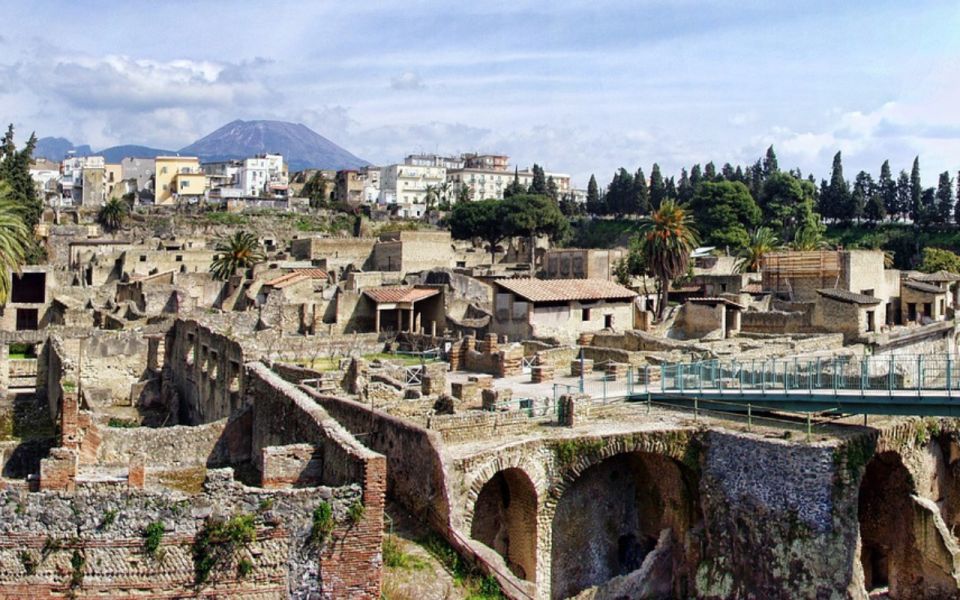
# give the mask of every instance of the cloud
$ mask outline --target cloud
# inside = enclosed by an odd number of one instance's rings
[[[426,86],[421,78],[417,73],[410,71],[406,71],[398,76],[392,78],[391,81],[390,87],[395,90],[416,90],[425,89]]]

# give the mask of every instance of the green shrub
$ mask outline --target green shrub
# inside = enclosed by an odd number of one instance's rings
[[[82,586],[84,575],[84,570],[86,562],[84,555],[80,551],[75,549],[72,554],[70,562],[71,566],[71,573],[69,587],[72,589]]]
[[[29,576],[35,574],[37,569],[38,563],[39,562],[33,553],[22,549],[18,554],[18,557],[24,569],[25,573]]]
[[[150,556],[155,556],[160,545],[165,531],[165,524],[161,521],[156,521],[149,524],[144,531],[144,552]]]
[[[114,428],[135,428],[140,427],[140,423],[136,420],[132,419],[127,419],[116,417],[111,417],[108,422],[108,426]]]
[[[348,511],[348,518],[352,525],[358,524],[362,519],[365,513],[365,508],[361,501],[355,501],[350,507]]]
[[[104,511],[103,518],[98,528],[102,530],[108,527],[114,523],[119,512],[115,509],[108,509]]]
[[[268,511],[272,509],[275,501],[271,498],[263,498],[259,503],[258,508],[258,512],[264,512]]]
[[[225,521],[220,519],[208,518],[200,532],[196,535],[191,550],[194,566],[195,583],[198,587],[207,581],[213,568],[234,556],[239,549],[248,547],[252,543],[256,541],[256,527],[253,515],[245,514],[238,514]]]
[[[237,573],[240,578],[245,578],[252,572],[253,568],[253,563],[249,559],[243,558],[238,561],[237,568]]]
[[[332,512],[332,508],[327,502],[323,501],[314,509],[312,516],[312,523],[310,537],[310,542],[314,545],[322,544],[333,530],[334,524]]]
[[[424,570],[427,566],[426,561],[414,555],[404,552],[397,538],[392,535],[385,535],[383,541],[382,550],[384,566],[408,570]]]

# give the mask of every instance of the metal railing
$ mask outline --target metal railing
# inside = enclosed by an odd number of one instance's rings
[[[950,396],[954,390],[960,391],[960,373],[956,360],[951,356],[913,355],[906,356],[889,356],[771,359],[767,360],[729,361],[712,360],[660,365],[660,384],[650,386],[653,392],[684,394],[694,394],[705,391],[823,395],[856,393],[946,391]]]

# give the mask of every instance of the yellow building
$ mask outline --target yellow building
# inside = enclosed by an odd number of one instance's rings
[[[115,164],[105,163],[105,175],[106,195],[107,199],[120,198],[127,192],[122,184],[122,168],[120,164]]]
[[[172,182],[172,188],[175,194],[174,201],[189,202],[197,201],[203,198],[206,190],[207,178],[205,174],[201,173],[177,173]]]
[[[176,204],[181,190],[189,192],[186,196],[202,195],[205,188],[205,178],[201,171],[198,157],[186,157],[158,156],[155,160],[155,204],[160,205]],[[179,175],[199,175],[199,180],[195,177],[184,177],[178,178]]]

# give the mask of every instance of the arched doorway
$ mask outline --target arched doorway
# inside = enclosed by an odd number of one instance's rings
[[[533,483],[523,470],[511,467],[497,473],[482,487],[475,504],[471,530],[471,537],[493,549],[501,555],[510,569],[517,577],[535,582],[536,570],[537,523],[537,494]]]
[[[687,532],[701,520],[695,476],[687,467],[664,455],[636,452],[611,457],[585,470],[563,493],[558,502],[553,522],[551,578],[551,597],[559,599],[574,595],[587,588],[603,584],[614,577],[628,574],[641,579],[641,587],[652,597],[686,597],[692,590],[690,579],[695,562],[687,545]]]

